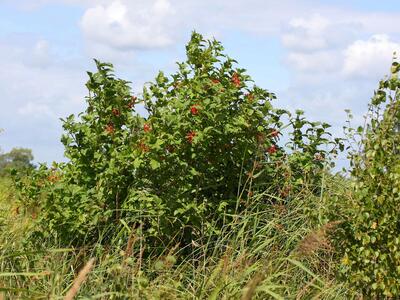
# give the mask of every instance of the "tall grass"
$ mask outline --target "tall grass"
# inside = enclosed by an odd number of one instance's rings
[[[44,238],[40,240],[41,247],[26,242],[24,230],[35,224],[29,214],[12,214],[18,206],[13,200],[9,182],[3,181],[1,185],[0,213],[2,230],[0,234],[0,290],[5,298],[16,299],[63,299],[73,289],[77,299],[350,299],[356,296],[349,287],[337,282],[334,275],[337,270],[337,256],[329,242],[329,232],[334,230],[334,223],[327,223],[333,197],[347,195],[339,178],[330,177],[321,196],[316,196],[305,189],[288,202],[264,193],[255,194],[242,214],[232,216],[233,221],[224,225],[217,238],[206,241],[194,241],[184,249],[172,245],[165,249],[162,255],[143,257],[143,250],[147,245],[127,227],[121,226],[121,234],[114,237],[111,246],[105,246],[100,242],[91,248],[69,249],[60,249],[52,238]],[[85,264],[93,259],[97,262],[85,271],[85,280],[78,279]]]

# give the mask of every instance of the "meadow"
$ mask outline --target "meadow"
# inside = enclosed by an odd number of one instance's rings
[[[301,110],[293,112],[275,107],[275,94],[257,86],[235,60],[226,55],[220,42],[206,39],[194,32],[187,46],[187,61],[178,63],[178,73],[167,76],[162,72],[137,95],[133,95],[128,82],[115,77],[112,64],[96,61],[97,72],[89,72],[87,109],[78,116],[71,115],[63,119],[65,155],[70,161],[20,170],[14,169],[0,178],[0,299],[377,299],[396,299],[400,294],[399,206],[400,196],[399,124],[400,114],[398,63],[394,60],[390,76],[381,81],[371,101],[365,127],[353,128],[344,121],[346,138],[333,138],[326,123],[307,120]],[[334,172],[335,158],[345,149],[351,163],[347,174]],[[144,105],[149,115],[145,118],[135,111],[138,105]]]

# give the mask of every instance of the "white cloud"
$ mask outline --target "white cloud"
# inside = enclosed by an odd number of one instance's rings
[[[387,24],[384,14],[358,13],[346,13],[340,14],[336,11],[306,15],[292,19],[285,28],[281,37],[282,45],[286,48],[284,61],[291,72],[291,81],[288,87],[280,93],[282,99],[289,109],[302,108],[310,118],[324,120],[333,125],[333,131],[340,135],[346,116],[343,110],[348,108],[353,112],[355,117],[353,125],[361,125],[368,103],[379,80],[389,71],[393,51],[400,50],[400,42],[395,40],[396,35],[391,27],[380,32],[386,32],[385,36],[376,34],[376,30],[384,28]],[[368,16],[376,22],[376,29],[371,24],[367,24]],[[393,14],[388,13],[390,20]]]
[[[327,50],[323,51],[307,52],[289,52],[286,59],[288,66],[302,72],[307,72],[309,71],[315,73],[328,72],[337,70],[341,63],[340,58],[335,51]]]
[[[143,0],[128,4],[128,2],[114,1],[107,5],[100,4],[87,9],[81,20],[81,28],[86,38],[91,42],[119,50],[126,50],[164,47],[170,45],[173,40],[173,31],[169,30],[171,23],[174,17],[174,11],[168,0]]]
[[[18,61],[25,65],[38,68],[45,68],[51,64],[52,56],[50,47],[47,40],[40,38],[33,37],[25,34],[13,34],[15,35],[9,36],[5,39],[0,39],[0,52],[5,55],[1,59],[6,62],[14,61]]]
[[[78,62],[82,67],[74,67],[74,62],[63,60],[53,53],[52,46],[47,40],[23,35],[14,35],[0,41],[0,54],[2,70],[8,70],[0,73],[0,92],[1,96],[0,127],[6,131],[0,136],[2,147],[9,149],[16,146],[20,146],[32,148],[36,157],[39,161],[60,160],[62,151],[59,139],[61,132],[61,122],[57,119],[72,113],[82,110],[86,93],[84,86],[86,80],[84,70],[84,63]]]
[[[23,105],[23,106],[17,109],[18,114],[29,117],[54,117],[54,113],[49,106],[49,105],[32,102],[28,102],[24,104]]]
[[[353,77],[369,77],[376,78],[377,76],[381,77],[389,72],[391,61],[393,56],[393,52],[397,51],[398,54],[400,50],[400,43],[392,41],[388,35],[382,34],[372,35],[368,40],[357,40],[347,47],[344,51],[345,60],[344,61],[343,72],[346,76]]]
[[[285,47],[298,52],[305,52],[318,51],[326,49],[333,49],[342,46],[352,40],[362,29],[361,24],[348,19],[338,19],[328,14],[323,16],[319,14],[315,14],[308,17],[295,18],[289,21],[289,24],[281,36],[282,43]]]
[[[289,23],[289,27],[288,31],[282,35],[282,42],[285,47],[293,49],[302,50],[317,50],[326,48],[328,45],[328,37],[323,33],[330,24],[330,21],[326,18],[319,15],[315,15],[308,19],[302,18],[296,18],[292,19]]]

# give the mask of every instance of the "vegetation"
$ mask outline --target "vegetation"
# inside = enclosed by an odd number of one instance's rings
[[[2,176],[6,175],[13,169],[14,169],[20,172],[28,171],[28,170],[33,168],[34,166],[32,162],[34,158],[31,149],[23,148],[13,148],[10,152],[6,153],[0,154],[0,175]]]
[[[343,226],[343,239],[345,247],[345,255],[342,261],[346,267],[343,271],[348,281],[356,286],[366,295],[375,296],[379,298],[383,296],[392,297],[400,297],[400,239],[399,235],[400,223],[399,215],[400,193],[400,134],[399,130],[400,114],[400,99],[399,95],[400,81],[397,76],[400,69],[399,63],[393,62],[391,77],[381,81],[375,95],[371,101],[368,126],[358,129],[361,150],[352,152],[352,173],[354,192],[354,199],[351,205],[351,209]],[[353,136],[358,136],[353,131]]]
[[[224,54],[222,45],[215,40],[207,41],[194,32],[187,46],[187,61],[178,64],[178,72],[170,76],[159,73],[154,81],[145,86],[142,94],[133,96],[128,82],[114,77],[112,65],[96,61],[97,73],[89,72],[87,110],[78,117],[72,115],[63,120],[65,133],[62,138],[68,162],[31,169],[28,175],[15,171],[12,184],[9,178],[3,177],[0,204],[0,226],[4,229],[0,235],[0,289],[5,297],[37,299],[141,299],[315,299],[396,298],[400,293],[398,252],[397,248],[399,184],[398,121],[400,117],[398,95],[398,63],[394,62],[391,77],[382,82],[372,101],[370,119],[365,128],[347,128],[351,150],[352,172],[349,178],[332,174],[334,156],[344,148],[344,141],[330,136],[328,123],[306,121],[302,111],[291,112],[273,107],[274,94],[253,84],[244,69],[236,67],[236,62]],[[138,104],[144,104],[149,115],[144,117],[134,112]]]

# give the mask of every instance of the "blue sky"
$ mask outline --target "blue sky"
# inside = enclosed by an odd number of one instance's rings
[[[59,140],[62,132],[60,118],[84,109],[86,71],[94,68],[92,57],[115,63],[117,76],[130,80],[134,91],[139,93],[143,83],[152,79],[158,71],[173,72],[176,62],[184,59],[184,46],[193,30],[221,40],[228,54],[238,60],[240,67],[246,68],[257,84],[276,93],[279,98],[274,105],[292,109],[302,108],[310,119],[326,121],[333,124],[335,133],[340,134],[346,115],[344,110],[348,108],[354,112],[356,124],[360,122],[379,79],[388,73],[393,51],[400,51],[400,1],[361,1],[253,0],[205,0],[201,1],[169,0],[4,0],[0,2],[0,94],[1,98],[0,125],[4,130],[0,135],[0,147],[4,152],[14,147],[28,147],[33,149],[36,161],[47,162],[63,160],[63,149]]]

